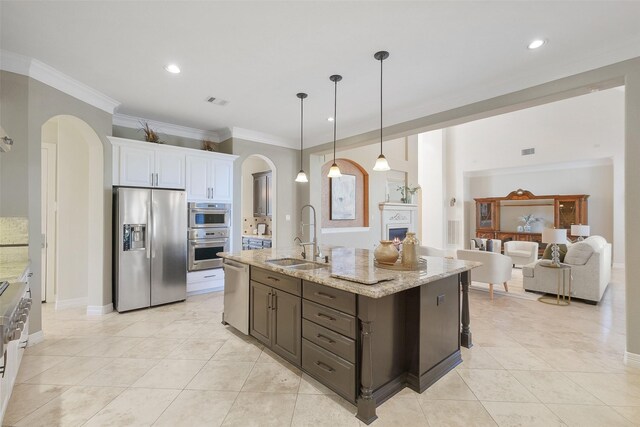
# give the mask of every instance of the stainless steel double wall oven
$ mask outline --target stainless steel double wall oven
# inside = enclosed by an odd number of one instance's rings
[[[222,203],[198,203],[192,202],[188,204],[189,219],[188,246],[188,271],[196,271],[222,267],[223,263],[223,259],[217,256],[217,252],[224,252],[229,250],[229,233],[231,209],[231,205]]]

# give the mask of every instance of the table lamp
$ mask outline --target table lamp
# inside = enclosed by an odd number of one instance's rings
[[[590,234],[590,226],[588,225],[583,225],[579,224],[577,225],[573,224],[575,225],[571,225],[571,235],[574,236],[579,236],[577,240],[579,241],[583,241],[585,236],[588,237]]]
[[[552,244],[552,258],[551,267],[560,267],[559,252],[558,244],[566,244],[567,242],[566,229],[551,229],[547,228],[543,229],[542,236],[542,243]]]

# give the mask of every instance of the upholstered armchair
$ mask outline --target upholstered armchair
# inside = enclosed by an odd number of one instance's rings
[[[444,257],[446,252],[442,249],[438,249],[433,247],[425,246],[419,246],[418,249],[418,254],[419,256],[423,256]]]
[[[461,260],[482,262],[482,266],[472,269],[470,273],[472,281],[480,282],[489,284],[490,299],[493,300],[493,284],[503,284],[505,291],[508,292],[508,286],[507,282],[512,278],[512,259],[499,253],[474,250],[457,250],[457,258]]]
[[[509,256],[512,260],[513,266],[518,265],[526,265],[535,262],[538,257],[538,251],[539,245],[537,242],[517,241],[508,241],[504,243],[504,255]]]

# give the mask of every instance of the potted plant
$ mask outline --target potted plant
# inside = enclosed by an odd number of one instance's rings
[[[534,217],[533,214],[528,214],[520,217],[519,218],[520,221],[524,223],[524,228],[523,226],[524,232],[530,233],[531,232],[532,226],[534,223],[542,221],[542,218]]]
[[[145,136],[145,141],[155,143],[161,144],[160,138],[157,132],[150,127],[148,123],[149,122],[145,122],[141,121],[140,123],[142,127],[137,130],[139,131],[143,131]]]
[[[414,195],[422,188],[418,185],[413,187],[406,185],[400,185],[397,187],[400,192],[401,196],[401,202],[404,203],[413,203],[413,201]]]

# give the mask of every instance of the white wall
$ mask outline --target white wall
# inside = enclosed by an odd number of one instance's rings
[[[73,127],[61,120],[58,129],[58,157],[57,184],[58,204],[57,277],[57,302],[63,302],[88,297],[88,268],[89,264],[88,247],[89,184],[87,179],[89,175],[89,148],[80,135]]]
[[[242,217],[253,217],[253,178],[252,174],[271,170],[268,164],[262,158],[255,156],[251,156],[242,163]]]
[[[369,176],[369,227],[361,228],[356,231],[345,229],[326,229],[321,232],[318,226],[320,244],[355,247],[371,249],[378,245],[381,238],[381,218],[378,204],[385,201],[386,195],[386,180],[387,172],[377,172],[372,170],[376,159],[380,153],[380,146],[379,142],[360,147],[346,150],[337,149],[336,158],[344,158],[357,163],[365,169]],[[392,170],[407,172],[408,183],[413,186],[418,183],[418,165],[416,160],[418,151],[417,136],[384,141],[384,154],[388,161]],[[312,155],[310,159],[310,200],[320,215],[321,193],[321,166],[332,159],[332,153],[327,155]],[[317,224],[321,223],[320,216]]]
[[[455,189],[455,197],[465,201],[452,209],[447,209],[447,218],[460,217],[464,212],[471,213],[474,207],[473,197],[465,183],[465,175],[471,172],[504,170],[514,172],[552,164],[561,165],[572,161],[575,165],[594,160],[611,159],[613,167],[613,178],[611,207],[613,224],[609,226],[597,225],[603,229],[612,228],[611,240],[614,248],[614,263],[624,263],[624,90],[611,89],[472,122],[446,129],[444,133],[446,142],[447,189]],[[538,194],[563,194],[568,190],[544,191],[533,180],[529,185],[504,177],[510,191],[484,195],[489,196],[501,196],[520,187]],[[593,194],[597,189],[589,179],[576,182],[570,194]],[[474,223],[468,214],[464,216],[463,246],[473,232]],[[520,150],[525,148],[536,148],[536,155],[521,156]],[[590,206],[598,201],[590,198],[589,221],[594,220]],[[538,175],[543,176],[545,172],[541,170]]]
[[[423,245],[438,248],[445,248],[445,233],[446,227],[444,213],[444,208],[448,205],[445,200],[446,183],[444,174],[445,158],[443,131],[438,130],[418,135],[418,163],[419,183],[422,189],[422,207],[421,211],[422,225],[421,241]]]

